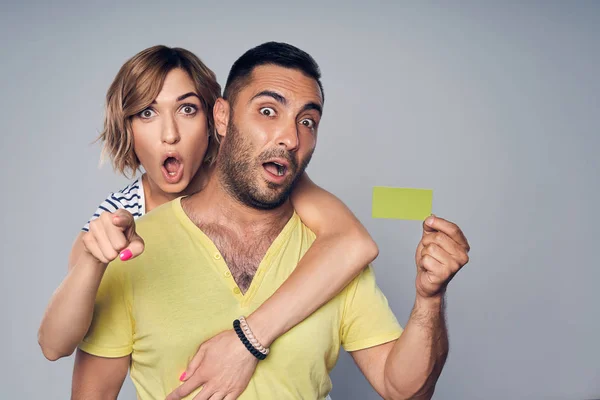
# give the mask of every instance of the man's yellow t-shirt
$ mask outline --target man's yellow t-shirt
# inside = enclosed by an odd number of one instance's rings
[[[222,331],[232,329],[232,321],[241,315],[249,315],[271,296],[291,273],[316,237],[294,213],[266,253],[247,292],[241,293],[216,246],[188,217],[181,207],[180,198],[157,208],[137,221],[137,230],[145,242],[145,251],[141,256],[127,262],[115,261],[108,266],[97,295],[92,326],[79,348],[90,354],[105,357],[121,357],[131,354],[130,374],[140,399],[163,399],[180,384],[178,379],[201,344]],[[239,400],[324,399],[331,389],[330,372],[337,361],[341,345],[348,351],[355,351],[391,341],[399,337],[402,331],[384,296],[377,286],[370,265],[338,295],[308,318],[275,341],[267,358],[259,363],[249,384]]]

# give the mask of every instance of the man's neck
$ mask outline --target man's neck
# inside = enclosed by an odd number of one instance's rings
[[[216,172],[212,177],[204,190],[182,201],[182,207],[191,220],[210,238],[221,253],[234,279],[243,293],[248,289],[260,264],[269,248],[290,218],[294,210],[289,201],[274,210],[259,210],[243,204],[227,191],[220,181]]]
[[[242,203],[226,190],[219,178],[219,173],[214,171],[204,189],[185,200],[185,209],[189,216],[198,226],[215,224],[228,227],[233,230],[247,233],[251,232],[256,235],[267,234],[274,232],[280,232],[293,214],[293,208],[288,199],[282,206],[269,210],[257,209]]]

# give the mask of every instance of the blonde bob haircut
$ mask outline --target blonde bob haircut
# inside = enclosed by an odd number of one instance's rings
[[[219,145],[213,119],[213,106],[221,94],[221,88],[216,79],[216,75],[196,56],[188,50],[160,45],[145,49],[131,58],[122,66],[107,92],[105,117],[103,130],[98,139],[103,142],[103,158],[110,157],[114,169],[125,176],[129,170],[134,177],[141,164],[134,151],[134,141],[131,122],[132,118],[151,105],[160,92],[167,74],[173,69],[180,68],[189,75],[201,100],[202,107],[207,119],[209,142],[204,162],[211,164],[215,161]]]

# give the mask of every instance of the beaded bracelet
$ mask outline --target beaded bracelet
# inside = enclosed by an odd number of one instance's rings
[[[241,316],[237,319],[240,321],[240,326],[242,329],[245,335],[253,346],[255,348],[262,353],[266,355],[268,355],[270,350],[268,348],[264,348],[260,343],[255,337],[252,332],[246,320],[243,316]]]
[[[236,320],[234,322],[234,329],[236,333],[244,345],[251,354],[257,358],[257,359],[262,360],[267,357],[265,355],[261,353],[252,346],[243,333],[240,327],[239,322],[240,321]]]
[[[241,327],[240,321],[241,320],[237,319],[233,321],[233,327],[236,333],[244,345],[251,354],[260,360],[264,360],[268,353],[264,353],[255,348],[250,341],[249,341]]]

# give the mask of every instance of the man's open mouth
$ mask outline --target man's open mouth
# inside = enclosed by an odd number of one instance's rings
[[[277,162],[267,162],[263,164],[263,166],[267,171],[274,175],[279,176],[284,176],[287,171],[287,166],[279,163]]]

